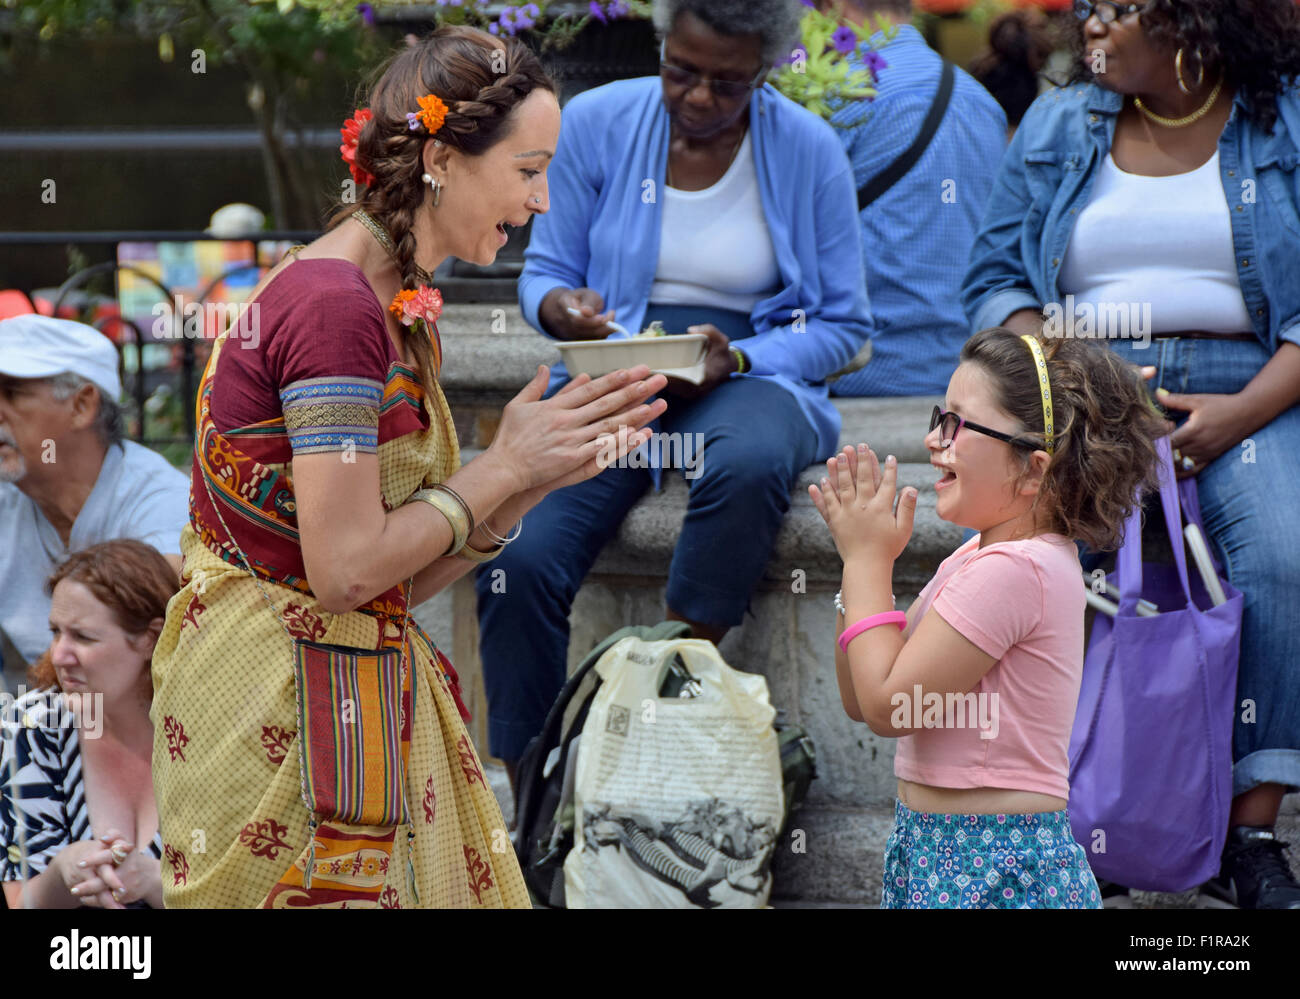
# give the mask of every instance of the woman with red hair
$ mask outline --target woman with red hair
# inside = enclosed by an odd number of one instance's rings
[[[68,908],[82,905],[107,908],[162,907],[160,867],[162,849],[151,777],[152,729],[149,714],[152,697],[150,662],[169,599],[177,588],[176,574],[165,558],[146,543],[118,539],[75,552],[50,577],[52,645],[29,673],[35,689],[4,705],[0,746],[0,876],[8,905],[26,908]]]

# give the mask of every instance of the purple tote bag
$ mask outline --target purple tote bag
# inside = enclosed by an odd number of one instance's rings
[[[1070,794],[1068,808],[1073,832],[1098,877],[1138,889],[1175,892],[1191,889],[1217,874],[1231,805],[1231,747],[1243,597],[1218,574],[1228,602],[1214,606],[1193,563],[1190,578],[1179,507],[1189,523],[1202,526],[1194,479],[1176,483],[1168,437],[1160,439],[1161,505],[1176,563],[1172,566],[1141,562],[1141,508],[1131,514],[1109,584],[1121,593],[1117,618],[1098,613],[1093,624],[1070,743]],[[1158,605],[1159,615],[1141,618],[1135,611],[1139,596]]]

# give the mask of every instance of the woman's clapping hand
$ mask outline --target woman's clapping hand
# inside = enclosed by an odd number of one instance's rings
[[[518,492],[547,491],[583,481],[624,457],[647,439],[650,432],[643,429],[666,410],[667,404],[663,399],[647,400],[665,387],[666,379],[643,366],[617,371],[593,380],[587,374],[579,374],[551,398],[543,400],[550,369],[542,365],[535,377],[506,407],[489,453],[494,453],[517,476]]]

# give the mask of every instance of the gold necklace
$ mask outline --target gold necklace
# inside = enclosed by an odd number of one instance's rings
[[[740,135],[733,149],[728,162],[727,171],[731,166],[734,162],[745,137],[747,133],[747,128],[741,130]],[[672,187],[671,147],[670,149],[666,166],[666,183],[668,187]],[[724,169],[724,177],[726,172]]]
[[[396,247],[391,237],[380,223],[364,209],[358,209],[353,213],[352,217],[364,226],[396,262]],[[428,272],[416,265],[415,267],[417,279],[424,284],[430,283],[431,278]]]
[[[1197,121],[1206,115],[1220,94],[1223,82],[1222,76],[1212,90],[1204,104],[1197,110],[1190,114],[1180,118],[1168,118],[1157,114],[1146,107],[1140,98],[1135,95],[1133,99],[1137,109],[1149,119],[1159,125],[1170,128],[1178,128],[1187,126]]]

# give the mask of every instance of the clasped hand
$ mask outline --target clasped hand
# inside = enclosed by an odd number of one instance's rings
[[[846,445],[842,452],[827,461],[827,477],[809,487],[809,493],[818,511],[828,526],[840,557],[846,564],[852,559],[879,559],[893,561],[902,553],[912,533],[917,497],[915,488],[904,488],[895,505],[897,490],[897,460],[889,455],[882,469],[875,453],[862,443],[855,449]]]
[[[128,904],[148,897],[154,887],[160,885],[161,873],[159,860],[138,850],[115,830],[110,830],[98,839],[80,841],[65,848],[58,856],[59,873],[67,890],[85,906],[122,910]]]

